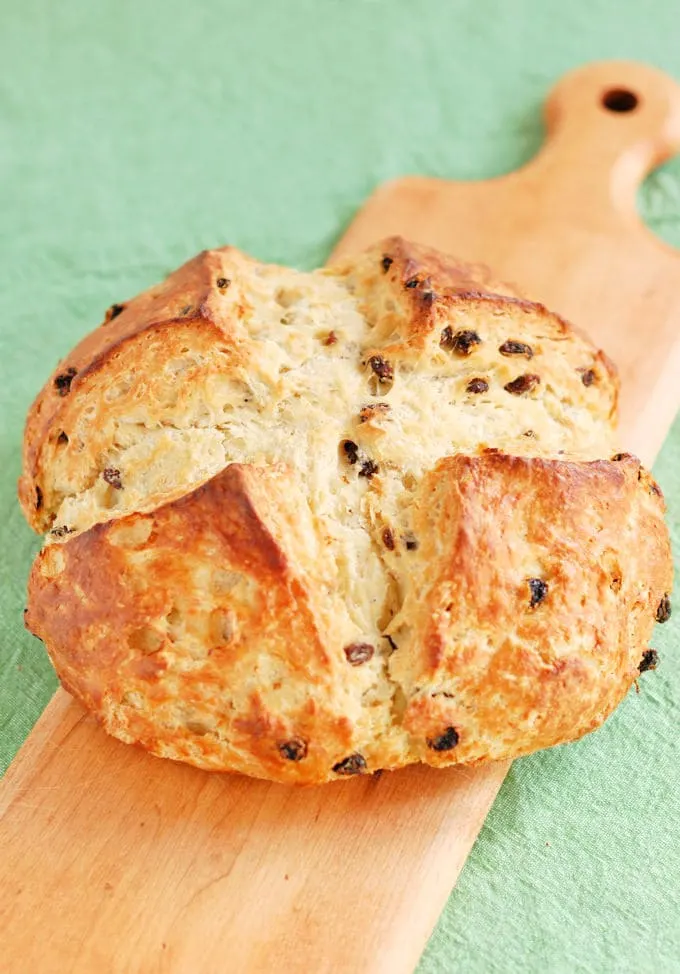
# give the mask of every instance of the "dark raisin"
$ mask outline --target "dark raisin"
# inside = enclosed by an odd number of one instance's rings
[[[499,352],[505,356],[524,355],[527,359],[531,359],[533,356],[533,349],[527,344],[514,340],[508,340],[499,346]]]
[[[63,537],[69,534],[74,533],[75,529],[67,526],[63,525],[55,528],[50,531],[51,535],[55,537]]]
[[[628,453],[618,453],[612,456],[611,460],[615,462],[620,462],[629,459],[635,459],[632,454]]]
[[[390,635],[386,634],[382,636],[387,640],[389,645],[392,652],[397,651],[398,647],[396,643]]]
[[[519,376],[515,379],[507,383],[504,387],[506,391],[514,395],[521,395],[532,390],[537,385],[540,383],[540,377],[535,374],[525,374]]]
[[[103,470],[102,477],[108,484],[117,489],[123,489],[120,470],[116,468],[109,467]]]
[[[226,291],[229,286],[231,282],[229,278],[221,277],[217,279],[216,284],[217,288],[222,292]]]
[[[662,624],[666,622],[670,619],[672,612],[670,599],[668,593],[666,593],[661,600],[656,611],[656,621]]]
[[[345,655],[349,663],[353,666],[358,666],[369,661],[374,656],[374,648],[371,644],[365,643],[353,643],[344,648]]]
[[[367,405],[361,408],[359,415],[360,422],[363,423],[369,421],[377,415],[386,413],[391,409],[388,403],[375,403],[377,404]]]
[[[380,779],[384,773],[384,769],[377,769],[376,771],[372,772],[372,777],[376,779]]]
[[[528,583],[530,591],[530,607],[534,608],[545,600],[548,593],[548,584],[543,580],[539,578],[529,578]]]
[[[466,391],[473,394],[480,394],[488,391],[489,387],[487,380],[480,378],[474,378],[466,385]]]
[[[105,318],[105,323],[107,323],[119,316],[125,309],[125,304],[117,303],[113,303],[109,308],[106,313]]]
[[[357,463],[358,459],[359,451],[358,445],[354,442],[350,440],[346,440],[341,443],[341,447],[349,464],[353,465]]]
[[[649,649],[644,652],[638,667],[639,672],[642,673],[647,671],[656,669],[659,661],[657,650]]]
[[[447,326],[441,333],[440,342],[440,346],[454,352],[459,355],[466,356],[470,354],[474,346],[481,344],[481,339],[477,332],[470,330],[462,330],[454,334],[451,328]]]
[[[68,435],[62,430],[58,435],[56,443],[61,445],[63,444],[67,444],[69,441]]]
[[[189,314],[192,310],[192,306],[190,305],[186,305],[181,309],[180,314],[181,316],[185,316]]]
[[[582,369],[584,370],[579,370],[581,374],[581,380],[584,386],[589,387],[595,382],[596,376],[595,372],[591,369]]]
[[[392,381],[394,375],[393,366],[380,355],[374,355],[369,358],[368,363],[375,374],[382,382]]]
[[[307,743],[299,738],[295,738],[278,744],[278,749],[283,758],[292,761],[301,761],[307,754]]]
[[[405,282],[405,287],[409,289],[417,288],[421,281],[416,277],[410,279]]]
[[[458,732],[452,727],[447,727],[443,733],[434,738],[427,739],[427,743],[428,747],[436,751],[447,751],[453,749],[457,744],[459,740]]]
[[[35,507],[36,511],[40,510],[43,505],[43,494],[41,489],[38,485],[35,488]]]
[[[387,272],[393,263],[393,258],[387,255],[382,256],[381,264],[382,268],[385,273]]]
[[[622,584],[622,579],[621,575],[613,575],[610,582],[610,587],[613,592],[617,593],[621,590]]]
[[[452,347],[454,334],[450,326],[446,326],[442,331],[440,335],[440,347],[447,348],[447,349]]]
[[[338,339],[336,334],[334,330],[331,330],[328,334],[324,342],[324,345],[331,346],[337,343]]]
[[[388,550],[394,550],[395,546],[394,536],[390,528],[386,527],[382,533],[382,539],[383,543]]]
[[[366,762],[363,756],[358,753],[354,753],[341,761],[333,765],[333,771],[337,774],[347,776],[359,774],[366,770]]]
[[[525,431],[522,435],[529,438],[535,438],[536,436],[535,432],[530,429]]]
[[[418,542],[412,533],[408,533],[403,535],[402,539],[407,550],[413,551],[418,549]]]
[[[69,368],[55,377],[54,382],[54,387],[60,397],[64,397],[69,393],[73,379],[77,374],[77,370],[70,366]]]
[[[370,479],[378,472],[379,468],[378,464],[371,459],[369,459],[363,462],[359,471],[359,476]]]

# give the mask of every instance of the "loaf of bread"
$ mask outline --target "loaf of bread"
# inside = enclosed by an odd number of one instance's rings
[[[30,575],[27,626],[44,641],[61,681],[117,738],[207,769],[230,770],[279,781],[316,783],[421,762],[436,766],[510,758],[580,737],[600,725],[657,655],[647,645],[654,624],[670,614],[671,563],[661,490],[633,456],[618,452],[614,431],[618,382],[611,362],[560,317],[492,282],[486,272],[394,237],[351,259],[308,274],[259,263],[229,247],[202,253],[156,287],[108,311],[105,321],[62,362],[33,405],[27,421],[20,499],[31,526],[48,536]]]

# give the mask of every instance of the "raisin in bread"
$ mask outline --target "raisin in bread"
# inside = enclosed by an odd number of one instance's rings
[[[671,563],[661,490],[634,457],[615,452],[616,375],[606,356],[558,316],[491,283],[485,271],[396,238],[312,274],[261,264],[230,248],[202,253],[153,289],[109,311],[105,322],[66,357],[28,414],[20,498],[29,522],[48,537],[30,578],[27,626],[43,640],[64,686],[95,713],[110,733],[165,757],[281,781],[320,782],[421,761],[436,766],[509,758],[576,738],[600,725],[655,656],[646,646],[655,619],[668,616]]]

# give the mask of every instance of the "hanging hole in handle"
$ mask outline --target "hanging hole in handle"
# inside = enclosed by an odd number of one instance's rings
[[[608,90],[604,93],[601,100],[603,107],[609,111],[617,113],[627,113],[635,110],[639,104],[639,98],[634,92],[623,88],[616,88]]]

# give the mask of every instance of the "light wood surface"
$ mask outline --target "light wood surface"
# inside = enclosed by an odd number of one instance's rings
[[[61,690],[54,698],[0,785],[0,969],[3,974],[89,972],[187,972],[287,972],[381,972],[395,974],[412,971],[506,773],[507,765],[437,771],[422,768],[301,790],[229,776],[211,775],[154,758],[106,737]],[[562,79],[546,104],[549,134],[542,152],[522,170],[491,181],[463,184],[418,177],[398,180],[378,190],[358,216],[337,250],[356,249],[394,232],[492,266],[498,275],[577,322],[616,359],[623,377],[622,440],[649,464],[662,441],[680,401],[680,255],[659,242],[638,222],[634,195],[645,173],[680,146],[680,88],[666,76],[633,63],[590,65]],[[615,88],[635,92],[639,105],[631,112],[603,108],[602,97]]]

